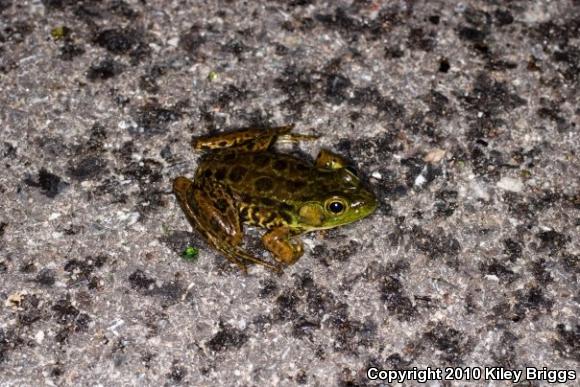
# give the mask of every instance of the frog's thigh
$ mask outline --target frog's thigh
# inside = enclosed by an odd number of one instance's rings
[[[340,169],[346,167],[347,163],[342,157],[324,149],[322,149],[319,153],[316,159],[315,165],[319,168],[334,169]]]
[[[179,202],[189,221],[194,228],[200,232],[210,245],[223,252],[226,257],[246,272],[246,266],[235,255],[236,246],[240,244],[243,236],[241,226],[230,195],[222,186],[209,182],[204,188],[184,177],[177,177],[174,182],[173,188]]]
[[[267,249],[274,255],[277,260],[289,265],[295,263],[303,254],[303,245],[301,241],[291,238],[289,227],[280,227],[271,230],[262,236],[262,242]]]

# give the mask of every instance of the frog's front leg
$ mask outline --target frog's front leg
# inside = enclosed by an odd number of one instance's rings
[[[304,253],[302,241],[292,238],[292,236],[289,228],[285,226],[281,227],[272,229],[262,236],[262,243],[274,256],[277,260],[286,264],[286,265],[290,265],[296,262]]]
[[[321,149],[316,159],[315,165],[319,168],[330,169],[340,169],[344,168],[348,165],[347,161],[340,156],[329,151],[324,149]]]
[[[212,246],[221,252],[242,270],[247,272],[246,261],[260,264],[278,272],[279,268],[252,256],[240,248],[243,237],[243,232],[238,213],[231,194],[225,187],[214,181],[204,181],[203,186],[184,177],[177,177],[174,182],[174,191],[179,203],[191,224],[206,240]]]

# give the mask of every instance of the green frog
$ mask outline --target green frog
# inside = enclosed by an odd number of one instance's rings
[[[194,149],[208,152],[200,162],[193,181],[183,176],[175,178],[173,189],[179,203],[191,225],[200,232],[209,244],[218,250],[241,269],[247,272],[247,263],[259,264],[275,271],[281,271],[281,266],[294,264],[304,254],[303,243],[296,237],[309,231],[333,228],[359,220],[373,213],[377,206],[377,201],[374,195],[366,189],[341,157],[326,150],[321,150],[314,164],[292,155],[276,152],[272,147],[279,140],[297,142],[317,137],[291,133],[293,126],[284,126],[264,130],[251,129],[197,138],[193,144]],[[261,238],[264,247],[271,252],[277,262],[273,264],[253,256],[241,248],[244,233],[243,224],[264,228],[268,230]]]

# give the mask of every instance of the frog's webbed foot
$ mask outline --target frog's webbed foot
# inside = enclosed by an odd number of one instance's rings
[[[348,163],[345,159],[340,156],[329,151],[324,149],[321,149],[316,159],[315,163],[316,167],[320,168],[331,169],[341,169],[347,167]]]
[[[304,253],[302,241],[292,238],[289,227],[280,227],[271,230],[262,236],[262,241],[264,245],[275,257],[279,261],[287,265],[290,265],[296,262]]]
[[[247,272],[246,262],[250,262],[260,264],[274,271],[280,271],[279,267],[254,257],[247,253],[239,247],[242,241],[243,233],[238,213],[231,194],[226,188],[217,182],[207,181],[203,188],[199,186],[194,182],[184,177],[177,177],[174,182],[173,188],[179,203],[192,226],[199,231],[209,244],[224,254],[227,258],[238,266],[242,271]]]

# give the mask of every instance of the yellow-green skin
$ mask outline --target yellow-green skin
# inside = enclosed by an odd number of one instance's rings
[[[345,162],[339,157],[327,151],[321,151],[314,165],[291,155],[274,152],[270,147],[278,139],[297,141],[313,137],[291,134],[292,126],[262,130],[249,129],[198,139],[193,148],[210,151],[201,161],[193,181],[179,176],[174,183],[174,192],[189,221],[205,238],[211,245],[244,270],[247,262],[257,263],[278,271],[280,265],[273,265],[250,255],[240,247],[243,237],[242,223],[268,229],[262,238],[265,247],[270,250],[278,262],[288,265],[294,263],[303,253],[302,244],[295,236],[309,231],[332,228],[359,220],[369,215],[376,209],[377,203],[375,196],[361,185],[360,180],[349,170],[345,168]]]

